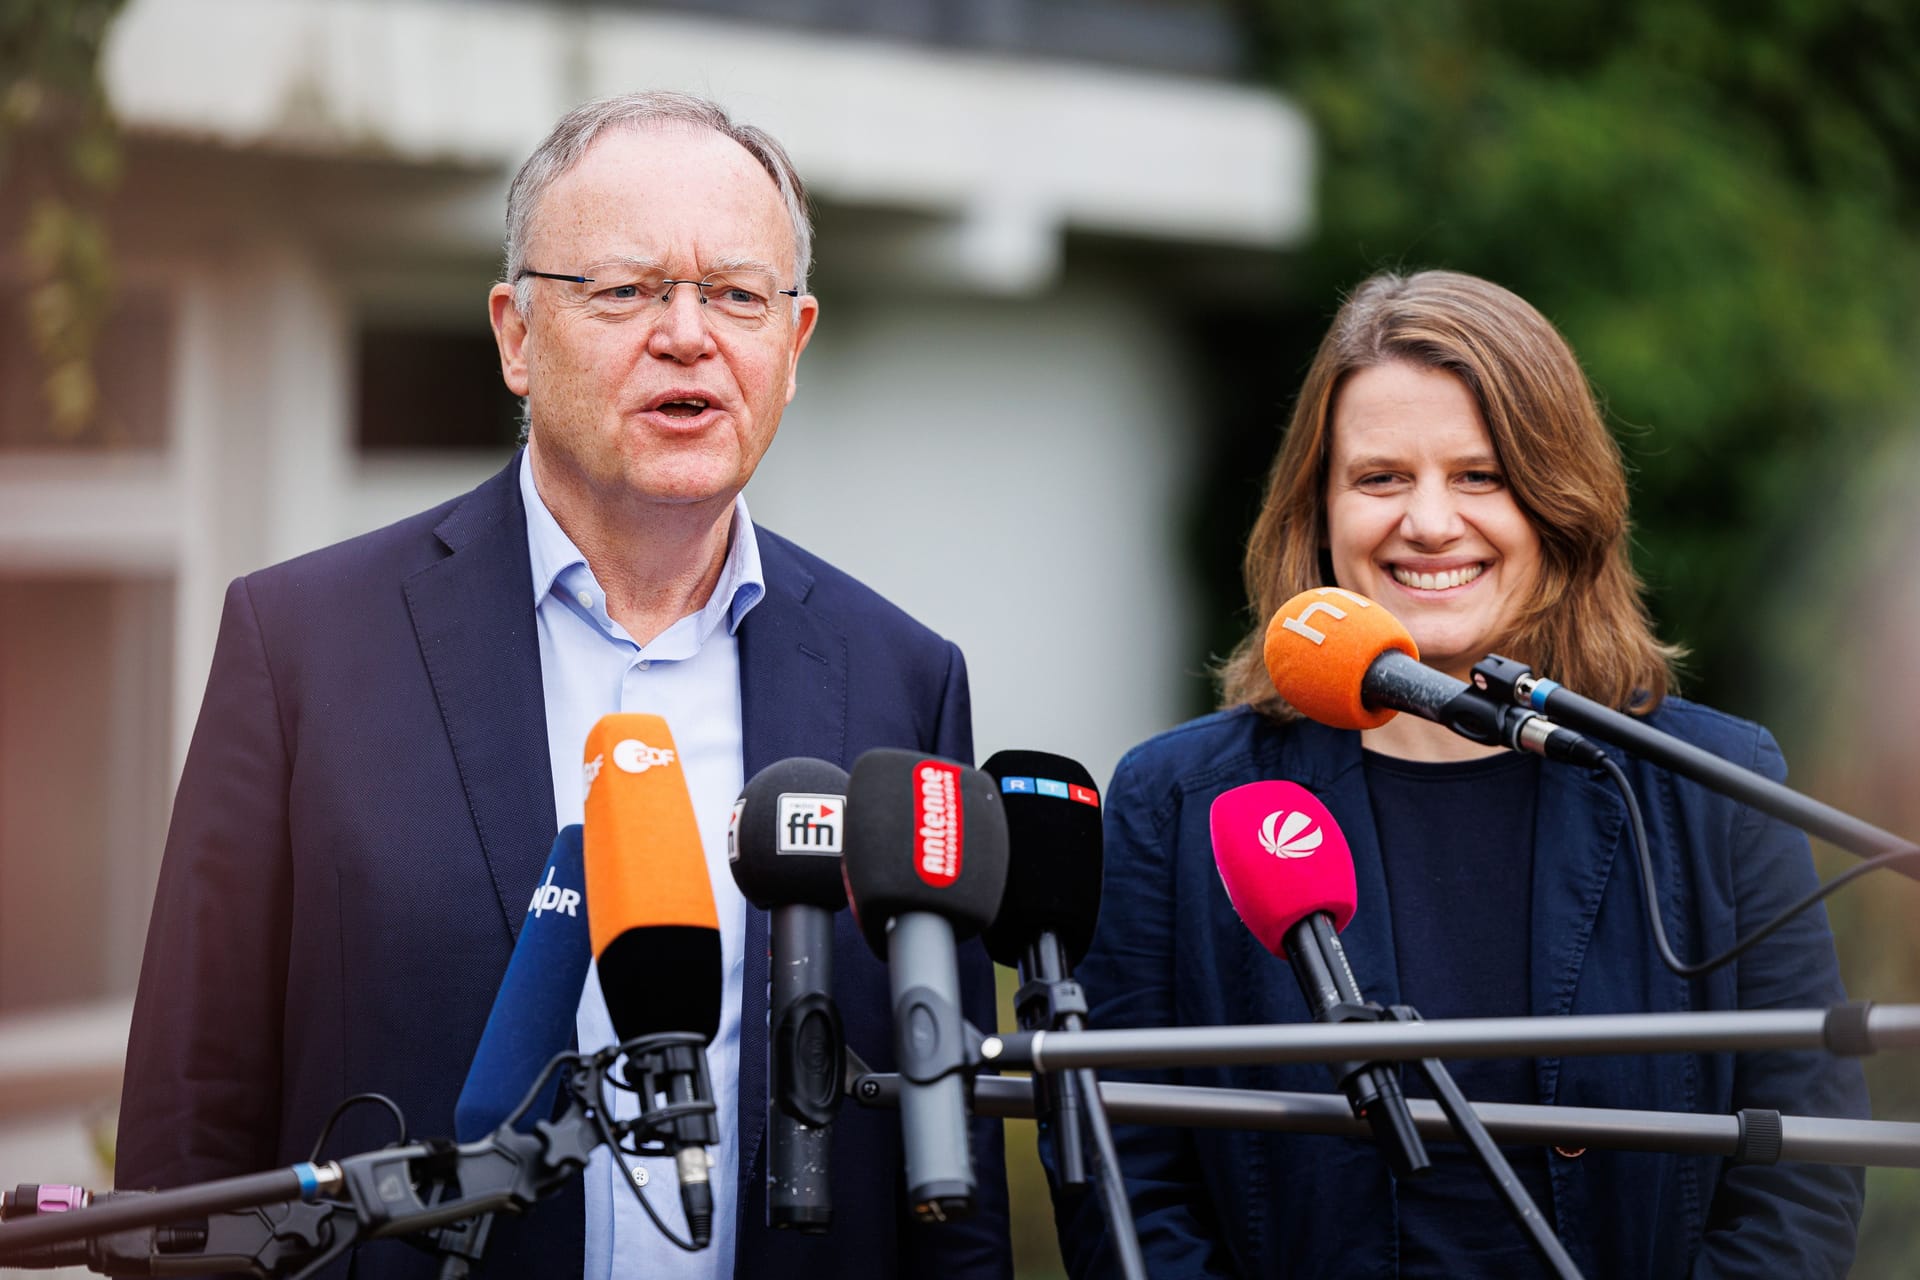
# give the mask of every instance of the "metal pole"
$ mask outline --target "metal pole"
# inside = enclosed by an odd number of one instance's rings
[[[1473,1103],[1472,1108],[1494,1140],[1510,1145],[1544,1145],[1740,1157],[1741,1121],[1736,1115],[1520,1104]],[[1372,1133],[1339,1095],[1106,1082],[1098,1088],[1110,1118],[1118,1123],[1299,1132],[1368,1139]],[[1920,1169],[1920,1123],[1782,1115],[1779,1160]],[[1024,1078],[980,1076],[975,1080],[974,1113],[999,1118],[1029,1118],[1033,1115],[1032,1082]],[[898,1076],[876,1073],[857,1080],[852,1094],[864,1105],[880,1109],[897,1106]],[[1433,1100],[1408,1100],[1414,1123],[1425,1139],[1456,1141],[1447,1117]]]
[[[1557,1056],[1660,1052],[1694,1053],[1760,1050],[1837,1050],[1854,1053],[1920,1047],[1920,1004],[1817,1009],[1461,1019],[1401,1022],[1092,1030],[1073,1033],[1023,1032],[987,1037],[981,1052],[989,1066],[1054,1071],[1082,1068],[1311,1063],[1348,1060]]]

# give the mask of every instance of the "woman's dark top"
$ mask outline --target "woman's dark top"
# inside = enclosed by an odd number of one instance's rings
[[[1428,1019],[1526,1015],[1529,1002],[1534,807],[1540,763],[1537,757],[1503,754],[1463,761],[1413,762],[1368,751],[1362,755],[1389,895],[1402,1001]],[[1523,1229],[1466,1146],[1452,1142],[1429,1142],[1432,1169],[1397,1184],[1400,1277],[1413,1280],[1481,1274],[1520,1278],[1547,1274]],[[1536,1103],[1533,1059],[1461,1059],[1445,1065],[1470,1102]],[[1504,1153],[1537,1207],[1552,1204],[1544,1147],[1519,1145]],[[1411,1064],[1403,1072],[1408,1097],[1433,1097],[1423,1072]]]

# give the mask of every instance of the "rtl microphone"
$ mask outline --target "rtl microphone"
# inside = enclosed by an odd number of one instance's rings
[[[842,866],[850,903],[867,942],[889,964],[896,1052],[902,1077],[901,1112],[909,1202],[921,1220],[945,1221],[971,1212],[977,1187],[967,1129],[967,1034],[961,1013],[956,944],[990,924],[1001,901],[1008,867],[1007,831],[995,784],[987,775],[951,761],[902,750],[875,749],[857,759],[848,786],[849,821]]]
[[[722,970],[720,933],[706,860],[683,768],[664,718],[624,712],[603,717],[588,735],[584,755],[585,779],[584,863],[591,942],[610,1019],[621,1042],[672,1032],[693,1033],[710,1043],[720,1019]],[[708,1146],[719,1139],[711,1112],[674,1119],[673,1146],[683,1205],[696,1248],[710,1243],[713,1207]],[[703,1048],[677,1045],[664,1051],[663,1088],[670,1105],[712,1099]]]
[[[1262,781],[1230,789],[1215,798],[1210,810],[1210,828],[1217,869],[1235,911],[1266,950],[1288,959],[1316,1021],[1339,1021],[1343,1006],[1363,1006],[1364,1000],[1337,936],[1354,915],[1356,896],[1353,862],[1343,835],[1326,807],[1306,789],[1288,781]],[[1355,1114],[1367,1121],[1398,1174],[1420,1173],[1431,1165],[1392,1066],[1350,1062],[1332,1068]]]
[[[1419,662],[1417,647],[1404,626],[1388,610],[1362,595],[1334,586],[1300,592],[1277,611],[1265,635],[1264,654],[1269,675],[1280,696],[1307,717],[1331,727],[1358,730],[1380,727],[1401,710],[1438,723],[1475,742],[1529,752],[1591,768],[1600,768],[1605,754],[1589,740],[1538,715],[1503,703]]]
[[[748,782],[733,809],[728,830],[728,856],[735,881],[748,901],[770,913],[770,1072],[767,1210],[769,1226],[819,1234],[831,1226],[830,1136],[843,1091],[845,1044],[840,1014],[832,994],[834,914],[847,902],[840,861],[846,829],[848,772],[822,759],[792,758],[769,765]]]
[[[1057,984],[1069,981],[1072,967],[1085,957],[1097,923],[1101,888],[1103,841],[1099,796],[1089,772],[1075,760],[1045,752],[1012,750],[995,753],[981,768],[997,782],[1008,831],[1009,860],[1006,885],[997,915],[981,936],[989,954],[995,962],[1019,970],[1024,984]],[[1077,1188],[1088,1181],[1080,1136],[1084,1104],[1080,1073],[1036,1074],[1036,1101],[1043,1131],[1050,1133],[1063,1185]],[[1044,1000],[1016,999],[1016,1011],[1024,1030],[1051,1029]],[[1061,1019],[1063,1030],[1080,1030],[1084,1022],[1079,1011],[1069,1011]]]
[[[455,1110],[455,1135],[463,1143],[481,1138],[502,1124],[524,1097],[547,1062],[570,1047],[581,992],[591,961],[585,893],[582,827],[574,823],[556,835],[544,873],[535,888]],[[560,1082],[556,1072],[515,1125],[525,1133],[551,1113]]]

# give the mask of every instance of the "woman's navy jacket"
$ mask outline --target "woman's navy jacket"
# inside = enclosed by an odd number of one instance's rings
[[[1234,914],[1213,862],[1207,814],[1215,795],[1254,780],[1287,779],[1305,786],[1325,802],[1353,849],[1359,907],[1342,940],[1364,995],[1385,1006],[1400,999],[1391,918],[1358,734],[1302,721],[1281,726],[1241,707],[1192,722],[1141,744],[1121,761],[1106,798],[1106,859],[1098,938],[1076,974],[1088,992],[1093,1028],[1271,1024],[1309,1020],[1289,966],[1264,950]],[[1268,1132],[1119,1126],[1116,1136],[1151,1276],[1396,1276],[1395,1185],[1384,1161],[1365,1140]],[[1845,999],[1824,910],[1808,911],[1734,963],[1690,981],[1662,967],[1650,938],[1624,803],[1606,777],[1551,763],[1542,767],[1534,825],[1531,1009],[1534,1016],[1827,1006]],[[1843,1276],[1851,1260],[1864,1182],[1858,1169],[1808,1164],[1731,1165],[1725,1158],[1595,1150],[1548,1157],[1553,1203],[1540,1206],[1587,1277]],[[1806,839],[1797,831],[1663,770],[1616,753],[1641,800],[1668,934],[1685,960],[1718,953],[1816,884]],[[1540,1103],[1726,1114],[1750,1106],[1798,1115],[1865,1117],[1869,1103],[1857,1064],[1812,1052],[1540,1058],[1536,1068]],[[1777,780],[1785,761],[1764,728],[1671,698],[1650,719],[1651,726]],[[1104,1077],[1250,1089],[1327,1092],[1332,1086],[1322,1065],[1102,1072]],[[1087,1194],[1059,1203],[1063,1255],[1075,1276],[1114,1272],[1098,1198]]]

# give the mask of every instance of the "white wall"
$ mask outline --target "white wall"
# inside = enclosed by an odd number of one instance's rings
[[[1192,461],[1190,403],[1168,334],[1148,307],[1113,280],[1078,280],[1059,294],[1017,303],[970,300],[825,303],[818,337],[803,358],[798,395],[747,497],[756,517],[856,575],[962,646],[970,664],[978,755],[1013,747],[1056,751],[1082,760],[1103,787],[1123,749],[1179,717],[1186,688],[1181,669],[1194,629],[1177,550],[1178,518]]]

